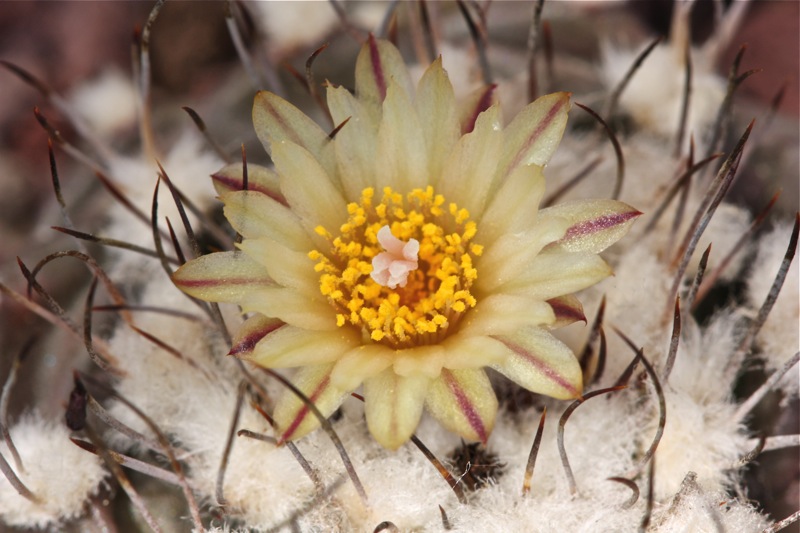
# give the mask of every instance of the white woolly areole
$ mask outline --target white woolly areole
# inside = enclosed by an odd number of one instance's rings
[[[651,523],[651,529],[663,533],[707,532],[720,531],[753,532],[764,531],[769,524],[768,520],[753,507],[736,500],[731,500],[730,495],[720,492],[709,492],[700,487],[694,473],[688,473],[683,482],[681,489],[661,513],[655,514]]]
[[[706,272],[712,272],[733,248],[741,237],[750,228],[751,216],[746,209],[730,203],[721,203],[718,207],[698,243],[697,248],[688,266],[688,272],[691,277],[695,274],[701,258],[706,248],[711,244],[711,252],[707,263]],[[722,274],[721,279],[730,280],[737,276],[746,255],[740,252],[736,254]],[[691,204],[689,208],[687,219],[694,214],[698,204]],[[682,238],[689,221],[682,227],[680,237]],[[665,231],[660,233],[669,233]]]
[[[752,448],[742,426],[734,419],[735,405],[721,402],[707,405],[698,404],[688,394],[672,391],[669,387],[666,392],[667,424],[656,454],[655,494],[657,499],[662,500],[677,492],[685,475],[690,471],[698,473],[697,482],[704,490],[719,491],[730,488],[736,475],[728,469]],[[654,433],[656,423],[652,423],[648,434]]]
[[[796,255],[790,267],[780,293],[768,317],[757,338],[757,342],[768,371],[774,371],[782,367],[789,358],[800,349],[800,331],[797,326],[800,315],[800,267],[800,258]],[[762,305],[773,283],[785,255],[792,229],[790,222],[784,222],[759,238],[757,253],[747,279],[747,293],[748,302],[754,316]],[[798,395],[798,373],[796,368],[786,374],[781,383],[781,388],[794,395]]]
[[[218,337],[208,334],[214,327],[205,322],[198,323],[158,314],[140,313],[135,316],[137,326],[168,343],[192,360],[191,364],[159,348],[125,326],[118,329],[111,342],[113,353],[128,355],[120,358],[127,376],[118,385],[119,392],[142,410],[189,455],[185,458],[190,483],[200,495],[214,495],[218,471],[235,405],[239,378],[234,359],[225,356],[226,348]],[[276,449],[274,445],[237,436],[230,456],[224,486],[224,494],[232,509],[240,509],[248,524],[271,525],[287,517],[313,495],[314,486],[286,447]],[[149,279],[141,298],[149,304],[175,308],[185,307],[186,296],[179,292],[166,277],[157,272],[159,266],[152,265],[138,270],[142,280]],[[261,433],[272,434],[265,420],[244,405],[238,427]],[[110,410],[114,415],[139,431],[151,435],[143,422],[124,406],[115,403]],[[236,318],[226,315],[227,324],[235,328]],[[119,437],[115,443],[118,449],[129,443]]]
[[[214,203],[216,194],[208,177],[223,166],[222,160],[208,149],[205,141],[197,131],[186,129],[178,138],[160,162],[173,184],[203,211],[208,212]],[[153,196],[159,170],[154,161],[141,155],[133,157],[119,156],[110,161],[110,175],[132,203],[146,214],[151,212]],[[149,247],[153,247],[153,235],[151,226],[134,217],[129,211],[121,208],[109,210],[110,219],[107,230],[109,237],[123,239],[130,243]],[[180,218],[167,185],[162,182],[159,188],[158,206],[159,224],[164,227],[164,218],[168,216],[176,230],[182,232]],[[199,227],[196,217],[186,212],[195,230]]]
[[[680,121],[685,81],[685,70],[681,54],[676,46],[660,45],[654,49],[637,70],[620,98],[620,107],[631,115],[637,124],[647,130],[671,138],[675,137]],[[726,81],[715,73],[714,65],[701,50],[692,50],[692,91],[686,131],[694,134],[696,141],[701,141],[714,119],[725,94]],[[623,78],[641,50],[625,50],[604,42],[601,47],[602,59],[601,77],[609,88],[615,87]],[[689,143],[688,134],[685,143]]]
[[[96,78],[81,85],[74,89],[69,97],[70,102],[81,117],[85,119],[98,136],[108,136],[136,123],[137,115],[137,94],[132,82],[118,68],[108,68]]]
[[[732,387],[743,363],[744,354],[734,357],[743,323],[742,315],[731,309],[717,313],[705,327],[701,328],[694,322],[688,322],[684,325],[675,363],[669,379],[671,389],[680,391],[690,397],[700,410],[705,406],[724,405],[732,401]]]
[[[313,1],[303,1],[281,2],[261,1],[248,3],[248,9],[253,12],[260,27],[266,32],[270,39],[270,47],[273,51],[274,55],[279,57],[296,48],[311,44],[317,45],[337,24],[339,20],[333,7]]]
[[[20,496],[4,476],[0,476],[0,519],[9,526],[32,528],[55,527],[65,522],[84,515],[86,499],[97,493],[106,473],[98,457],[79,448],[69,440],[69,430],[62,424],[44,420],[38,412],[23,416],[16,425],[10,428],[11,437],[21,457],[26,473],[18,473],[5,442],[0,443],[0,453],[6,458],[21,480],[39,499],[40,503],[34,503]]]

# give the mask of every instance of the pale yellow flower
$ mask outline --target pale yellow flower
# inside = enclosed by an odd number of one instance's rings
[[[386,448],[396,448],[411,438],[425,409],[443,425],[468,440],[487,441],[499,406],[484,367],[491,367],[529,390],[564,399],[581,396],[581,370],[572,351],[548,331],[584,317],[575,293],[609,276],[610,268],[597,254],[622,236],[640,212],[612,200],[579,201],[539,210],[545,185],[542,169],[556,149],[567,123],[568,93],[549,94],[528,105],[507,127],[502,127],[499,107],[477,97],[462,111],[439,59],[428,68],[414,91],[400,54],[390,43],[369,39],[357,59],[355,96],[343,87],[328,87],[327,101],[336,124],[345,123],[333,139],[301,111],[272,93],[258,93],[252,113],[257,134],[274,160],[275,170],[249,165],[247,190],[243,192],[241,164],[228,167],[214,177],[228,219],[243,239],[237,251],[212,254],[190,261],[175,273],[174,282],[184,291],[203,300],[238,304],[249,317],[237,333],[231,353],[268,368],[299,368],[291,379],[327,417],[362,383],[367,424],[374,437]],[[274,414],[282,440],[298,439],[320,424],[295,395],[287,391],[278,401]]]

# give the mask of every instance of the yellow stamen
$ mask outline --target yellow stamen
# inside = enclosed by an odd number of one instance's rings
[[[469,290],[478,276],[472,260],[482,253],[482,246],[471,242],[477,231],[477,225],[469,219],[469,212],[453,203],[449,204],[429,186],[424,189],[413,189],[406,197],[388,187],[384,188],[382,200],[374,206],[375,192],[371,187],[362,191],[361,202],[347,205],[348,219],[340,228],[336,237],[323,227],[316,228],[316,232],[330,241],[330,250],[312,250],[307,256],[316,263],[315,270],[320,273],[320,289],[336,310],[336,322],[339,327],[350,325],[360,328],[365,339],[400,348],[439,342],[457,323],[463,313],[478,303]],[[395,266],[392,277],[387,272],[391,265]]]

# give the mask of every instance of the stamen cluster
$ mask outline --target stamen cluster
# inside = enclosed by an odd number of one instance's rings
[[[462,314],[478,302],[469,290],[477,277],[472,258],[481,254],[482,246],[471,242],[477,231],[476,223],[469,219],[469,212],[453,203],[446,204],[446,199],[429,185],[426,189],[413,189],[406,197],[387,186],[379,203],[374,204],[374,188],[367,188],[362,191],[360,203],[348,203],[348,220],[340,228],[336,236],[320,225],[315,231],[330,241],[330,249],[326,251],[313,250],[308,256],[317,263],[314,269],[320,273],[320,289],[337,311],[337,325],[343,327],[348,324],[361,328],[364,338],[396,348],[400,348],[437,343],[456,326]],[[372,275],[374,259],[385,252],[378,235],[387,225],[393,238],[406,243],[415,239],[419,245],[416,269],[408,270],[404,284],[394,283],[395,287],[381,285]]]

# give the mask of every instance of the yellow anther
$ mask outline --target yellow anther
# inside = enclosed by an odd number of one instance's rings
[[[437,333],[444,333],[454,318],[477,304],[469,289],[478,276],[472,259],[482,254],[483,247],[470,241],[477,235],[477,225],[469,219],[469,212],[446,199],[430,186],[410,191],[405,196],[389,187],[383,188],[381,201],[374,205],[375,191],[371,187],[362,191],[360,201],[347,204],[347,219],[339,228],[339,233],[334,237],[321,225],[314,230],[331,243],[329,250],[313,250],[307,255],[315,263],[314,270],[320,273],[320,290],[336,309],[336,324],[340,327],[351,326],[361,329],[366,338],[397,348],[412,346],[417,343],[436,342]],[[407,243],[417,241],[418,268],[408,270],[404,285],[384,286],[373,279],[373,263],[378,255],[386,251],[378,239],[378,232],[387,225],[394,239]]]

